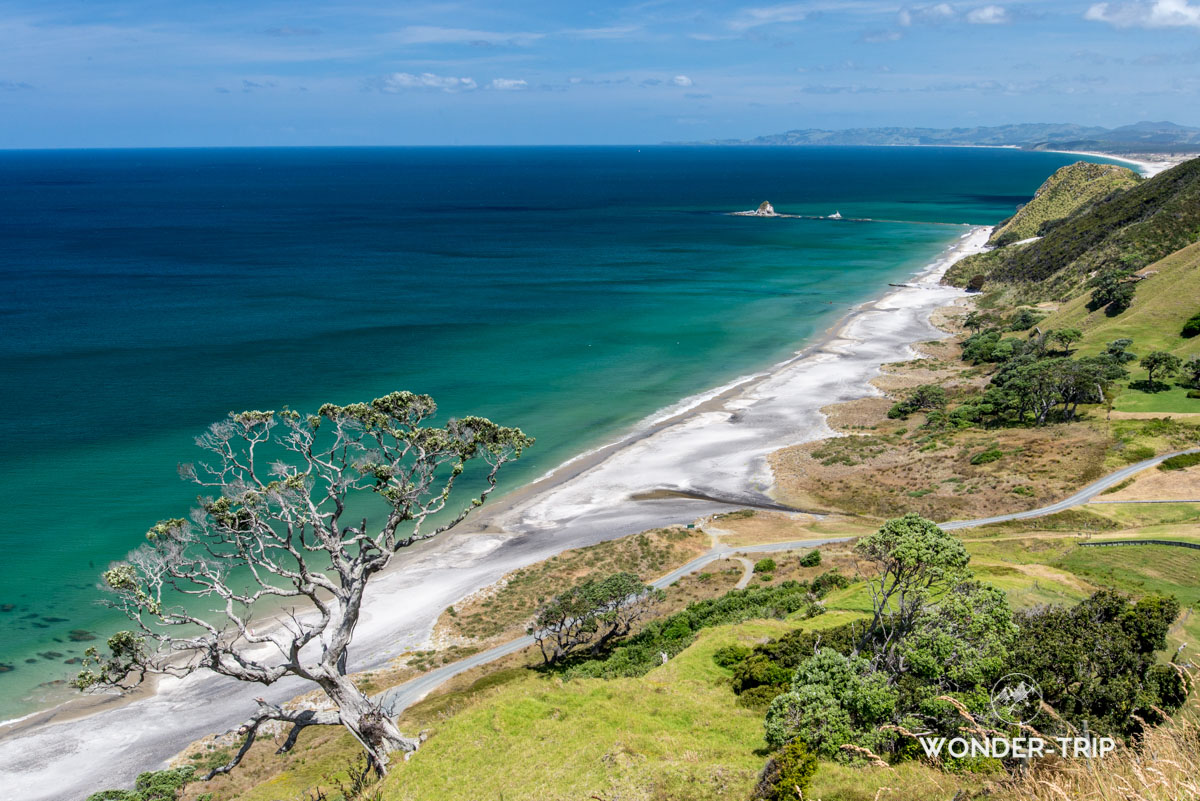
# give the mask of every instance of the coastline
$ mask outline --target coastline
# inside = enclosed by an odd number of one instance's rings
[[[937,283],[950,264],[982,247],[990,228],[974,226],[908,283],[854,308],[817,339],[785,361],[659,410],[627,436],[573,458],[483,510],[450,535],[412,549],[371,587],[352,657],[352,670],[370,670],[425,642],[443,608],[508,572],[561,551],[735,506],[770,504],[771,481],[765,457],[773,450],[832,435],[820,408],[850,398],[880,394],[870,382],[885,362],[915,358],[912,343],[946,336],[928,323],[931,313],[965,293]],[[237,725],[256,693],[280,703],[307,689],[295,681],[264,689],[204,675],[181,680],[168,679],[136,699],[107,699],[88,705],[73,702],[14,721],[0,731],[1,778],[24,798],[56,798],[126,781],[139,771],[166,760],[198,737]],[[43,755],[73,752],[81,786],[62,787],[56,763]],[[396,608],[405,609],[405,625],[400,631],[393,620]],[[87,716],[86,738],[69,722]],[[178,732],[177,716],[187,710],[188,731]]]
[[[1139,158],[1095,151],[1051,150],[1039,151],[1097,157],[1132,165],[1143,178],[1150,178],[1196,156],[1198,154],[1164,155],[1157,159]],[[1147,156],[1154,154],[1137,154]]]

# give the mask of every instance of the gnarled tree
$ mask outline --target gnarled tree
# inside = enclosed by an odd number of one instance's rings
[[[419,740],[407,736],[347,677],[347,658],[368,583],[404,548],[437,535],[458,524],[495,489],[498,471],[534,442],[518,429],[502,427],[478,416],[453,419],[442,426],[424,425],[437,411],[432,397],[400,391],[367,403],[322,406],[314,416],[290,411],[233,413],[196,440],[208,454],[206,462],[181,467],[181,476],[209,489],[189,519],[162,520],[147,532],[148,542],[102,575],[115,605],[136,625],[110,639],[105,656],[94,649],[75,683],[80,688],[130,688],[151,675],[182,676],[206,670],[239,680],[269,685],[291,675],[313,683],[332,701],[334,709],[286,709],[263,702],[244,725],[245,743],[232,760],[203,778],[227,772],[239,763],[264,721],[277,720],[293,725],[281,751],[291,748],[300,729],[310,725],[343,725],[357,738],[378,773],[386,773],[390,752],[415,750]],[[466,503],[451,505],[451,493],[467,469],[479,488]],[[253,613],[282,606],[285,612],[276,625],[252,624]],[[196,607],[216,601],[217,610],[197,613]]]
[[[663,591],[645,584],[635,575],[623,571],[600,580],[589,580],[553,598],[540,609],[529,632],[538,644],[547,665],[558,663],[574,652],[587,648],[594,656],[613,640],[629,633],[635,623],[651,611],[664,597]]]

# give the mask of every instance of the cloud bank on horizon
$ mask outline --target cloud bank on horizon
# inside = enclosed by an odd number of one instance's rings
[[[363,0],[352,6],[271,0],[182,4],[159,0],[0,0],[0,147],[399,144],[648,143],[665,140],[751,137],[790,128],[838,128],[889,125],[938,127],[1048,121],[1115,126],[1146,118],[1200,125],[1200,74],[1182,67],[1200,64],[1200,0],[1135,0],[1108,2],[885,2],[878,0],[719,3],[705,0],[599,4],[465,0],[394,2]]]

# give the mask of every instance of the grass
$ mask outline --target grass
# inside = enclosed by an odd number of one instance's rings
[[[1101,165],[1085,162],[1081,162],[1059,169],[1040,187],[1033,199],[995,231],[988,243],[1003,245],[1040,235],[1042,225],[1047,222],[1064,218],[1091,202],[1119,189],[1131,187],[1139,182],[1139,176],[1129,169],[1113,165]]]
[[[563,552],[549,559],[509,573],[500,582],[470,596],[444,612],[437,623],[437,630],[448,635],[482,641],[523,633],[526,623],[544,600],[590,577],[628,571],[648,582],[709,550],[709,537],[697,528],[669,527]]]
[[[1154,728],[1142,737],[1136,747],[1122,746],[1098,763],[1090,761],[1042,760],[1034,764],[1033,769],[995,787],[988,796],[998,801],[1176,801],[1200,797],[1200,732],[1192,710],[1167,725]],[[1192,676],[1191,683],[1195,694],[1195,680]]]
[[[738,642],[748,645],[796,627],[781,621],[754,621],[702,631],[696,643],[663,666],[638,679],[560,681],[532,673],[487,692],[473,706],[437,724],[429,740],[409,762],[395,770],[383,786],[383,798],[392,801],[415,799],[544,799],[548,801],[583,798],[680,799],[745,798],[764,762],[761,713],[738,706],[725,680],[728,674],[711,660],[716,648]]]

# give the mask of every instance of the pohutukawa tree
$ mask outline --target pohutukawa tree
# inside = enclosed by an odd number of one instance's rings
[[[367,403],[322,406],[314,416],[291,411],[233,413],[196,440],[209,460],[180,468],[181,476],[209,489],[190,518],[160,521],[147,532],[148,542],[102,574],[114,604],[136,625],[110,638],[106,656],[93,649],[75,683],[80,688],[132,688],[151,675],[183,676],[205,670],[243,681],[268,685],[293,675],[321,688],[334,708],[285,709],[263,701],[241,728],[247,738],[233,759],[204,778],[232,770],[251,746],[262,723],[280,720],[292,726],[280,752],[290,749],[301,729],[311,725],[344,725],[363,746],[374,769],[385,774],[392,751],[415,751],[419,739],[403,736],[393,721],[347,675],[347,658],[369,580],[387,567],[402,549],[441,534],[459,523],[495,489],[498,471],[534,442],[522,432],[476,416],[452,420],[442,426],[422,425],[437,412],[432,397],[400,391]],[[471,479],[478,470],[478,491],[460,504],[451,502],[451,492],[467,470]],[[252,620],[256,610],[264,614],[283,605],[285,613],[275,625]],[[218,607],[206,612],[193,611],[206,603]]]

